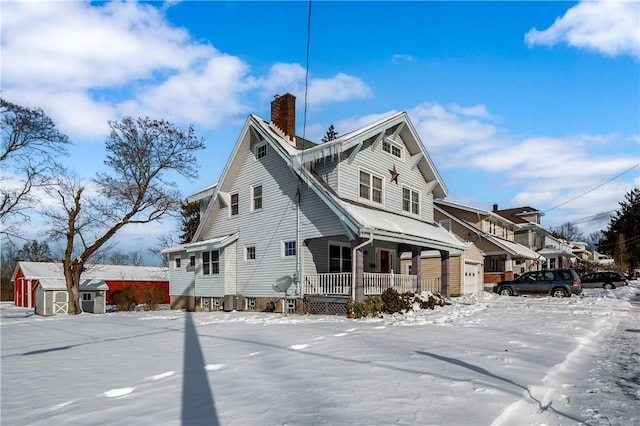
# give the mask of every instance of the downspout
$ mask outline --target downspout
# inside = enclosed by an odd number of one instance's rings
[[[353,248],[352,253],[352,273],[351,298],[355,301],[355,280],[357,264],[356,259],[356,251],[369,244],[371,244],[374,238],[373,233],[370,233],[368,240],[360,244]]]
[[[301,267],[302,261],[301,262],[302,251],[300,243],[300,201],[301,195],[298,181],[297,189],[296,194],[296,238],[296,269],[295,273],[297,290],[300,298],[304,298],[304,291],[303,287],[301,283],[302,275]]]

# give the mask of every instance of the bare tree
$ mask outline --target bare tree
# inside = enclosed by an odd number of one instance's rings
[[[550,228],[555,237],[560,237],[568,241],[580,241],[584,240],[584,236],[580,229],[576,226],[570,222],[567,222],[555,228]]]
[[[32,109],[16,105],[0,98],[0,110],[2,117],[0,123],[0,128],[2,135],[0,149],[0,166],[3,172],[0,182],[0,219],[5,225],[0,233],[8,234],[8,228],[5,221],[12,217],[21,216],[22,221],[29,218],[25,211],[33,197],[33,189],[51,184],[51,179],[60,173],[63,168],[56,159],[66,153],[66,149],[70,142],[67,136],[58,131],[54,123],[40,108]]]
[[[203,140],[196,136],[193,127],[183,130],[163,120],[125,118],[121,121],[109,122],[111,130],[106,142],[107,157],[104,163],[111,169],[110,173],[99,173],[92,182],[94,189],[71,178],[61,182],[54,194],[60,202],[60,209],[48,213],[55,226],[52,232],[53,236],[63,238],[65,242],[63,269],[69,295],[68,314],[81,313],[79,298],[79,286],[81,275],[97,252],[126,224],[142,224],[157,221],[168,215],[176,214],[180,211],[181,197],[173,182],[166,180],[165,174],[172,172],[190,179],[197,178],[195,153],[204,148]]]

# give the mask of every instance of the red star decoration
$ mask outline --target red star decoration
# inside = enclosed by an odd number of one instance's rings
[[[395,165],[393,165],[393,169],[389,169],[391,176],[390,182],[395,182],[397,185],[398,183],[398,178],[399,174],[396,169]]]

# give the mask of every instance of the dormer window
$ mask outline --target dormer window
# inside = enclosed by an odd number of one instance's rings
[[[384,151],[398,158],[402,159],[402,148],[397,145],[386,140],[382,142],[382,147]]]

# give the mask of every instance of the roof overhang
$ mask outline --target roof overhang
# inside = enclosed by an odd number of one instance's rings
[[[189,253],[219,249],[224,247],[237,240],[239,236],[239,233],[235,233],[211,239],[184,244],[165,249],[161,251],[161,254],[168,254],[180,252],[184,252]]]

